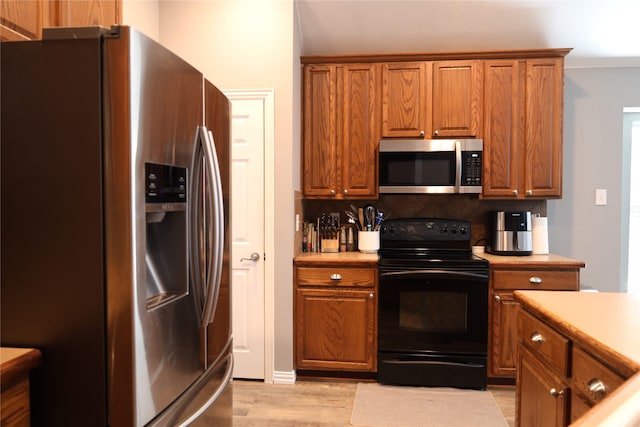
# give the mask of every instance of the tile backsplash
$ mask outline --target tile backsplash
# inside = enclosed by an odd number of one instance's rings
[[[350,204],[360,208],[371,202],[380,211],[384,213],[384,218],[399,218],[422,217],[455,219],[469,221],[471,225],[471,245],[486,238],[487,243],[482,242],[479,244],[487,244],[490,239],[491,217],[491,211],[530,211],[534,214],[538,213],[542,216],[546,216],[547,206],[546,200],[517,201],[485,200],[479,199],[477,195],[381,195],[379,200],[350,200],[342,201],[320,200],[303,200],[296,210],[301,209],[300,215],[307,221],[313,221],[322,213],[338,212],[341,216],[341,224],[347,224],[346,210],[350,209]]]

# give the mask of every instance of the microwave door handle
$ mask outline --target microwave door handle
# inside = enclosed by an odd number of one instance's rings
[[[461,181],[462,165],[462,161],[461,144],[459,140],[455,140],[455,154],[456,152],[455,159],[455,194],[460,192]]]
[[[206,253],[205,244],[203,209],[204,198],[203,173],[203,151],[202,142],[200,139],[200,128],[198,127],[196,131],[196,136],[194,141],[190,173],[188,184],[189,190],[188,202],[189,214],[189,260],[190,278],[192,289],[198,310],[204,310],[205,281],[206,273],[204,258]]]

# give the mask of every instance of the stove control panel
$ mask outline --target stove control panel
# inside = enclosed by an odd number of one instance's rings
[[[434,218],[412,218],[410,219],[397,219],[384,221],[381,230],[381,240],[410,241],[470,241],[470,223],[466,221]]]

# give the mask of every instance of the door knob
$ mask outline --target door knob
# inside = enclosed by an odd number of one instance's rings
[[[260,255],[257,253],[255,252],[251,254],[250,258],[241,258],[240,261],[252,261],[256,262],[260,259]]]

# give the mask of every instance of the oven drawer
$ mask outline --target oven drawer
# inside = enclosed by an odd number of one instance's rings
[[[298,287],[316,286],[337,287],[371,287],[375,285],[376,279],[376,269],[372,268],[357,268],[335,267],[299,267],[295,270],[297,275],[296,280]]]
[[[538,358],[543,360],[559,374],[566,377],[569,373],[568,371],[569,359],[570,343],[568,339],[538,319],[529,314],[527,311],[520,310],[518,314],[518,335],[523,345],[530,349],[533,354]]]
[[[494,270],[492,274],[492,283],[493,289],[524,290],[579,290],[579,270]]]

